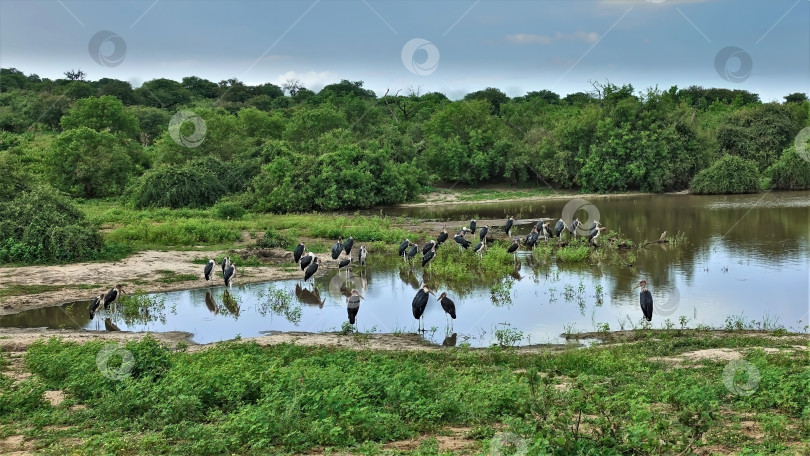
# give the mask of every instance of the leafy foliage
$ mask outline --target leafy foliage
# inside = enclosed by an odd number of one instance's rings
[[[158,206],[156,207],[184,208],[189,207],[207,207],[212,205],[221,197],[227,193],[225,186],[219,181],[213,173],[188,166],[162,166],[151,170],[141,176],[132,191],[132,196],[135,206],[139,208]]]
[[[700,172],[692,181],[690,185],[690,192],[697,194],[723,194],[746,193],[756,193],[760,189],[758,172],[754,163],[732,155],[727,155],[708,168]]]
[[[771,180],[771,188],[782,190],[801,190],[810,189],[810,152],[805,152],[805,156],[801,157],[794,146],[792,146],[785,150],[779,160],[768,169],[765,174],[770,176]],[[806,147],[805,151],[810,150]]]

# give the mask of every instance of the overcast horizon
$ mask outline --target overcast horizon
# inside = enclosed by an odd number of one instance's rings
[[[1,0],[0,5],[0,66],[53,79],[63,78],[67,69],[82,69],[90,80],[111,78],[129,81],[135,87],[150,79],[196,76],[217,82],[235,77],[250,86],[270,82],[278,85],[295,78],[314,91],[343,79],[364,81],[364,86],[379,95],[417,87],[421,93],[438,91],[455,100],[472,91],[494,86],[512,97],[543,89],[562,94],[591,91],[590,81],[630,84],[638,91],[657,86],[660,90],[695,85],[747,90],[759,94],[763,101],[783,101],[783,96],[795,92],[810,93],[810,1],[655,0],[495,1],[480,0],[425,2],[358,0],[199,2],[156,0],[126,2]]]

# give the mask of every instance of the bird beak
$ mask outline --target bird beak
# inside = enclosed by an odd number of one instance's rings
[[[639,288],[641,284],[639,284],[641,283],[637,284],[631,289],[634,289]]]

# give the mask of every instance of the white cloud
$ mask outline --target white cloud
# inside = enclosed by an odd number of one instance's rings
[[[317,92],[326,85],[326,83],[336,82],[340,79],[337,74],[327,71],[320,72],[312,71],[302,73],[294,71],[287,71],[277,77],[273,83],[281,87],[287,80],[299,80],[306,88]]]
[[[597,41],[600,35],[596,32],[591,32],[577,31],[573,33],[567,34],[557,31],[552,36],[547,35],[529,34],[524,33],[507,35],[506,39],[511,42],[518,45],[537,44],[547,45],[557,41],[568,41],[593,43]]]

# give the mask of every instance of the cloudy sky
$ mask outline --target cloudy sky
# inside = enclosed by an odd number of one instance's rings
[[[487,87],[496,87],[515,97],[532,90],[550,89],[563,95],[591,89],[589,81],[633,84],[637,88],[697,85],[746,89],[760,94],[764,101],[781,100],[783,95],[794,92],[810,93],[810,0],[605,0],[519,1],[487,0],[430,1],[356,0],[224,1],[148,0],[144,1],[0,0],[0,66],[58,79],[66,69],[81,68],[91,80],[107,77],[130,81],[135,85],[161,76],[177,80],[192,75],[218,81],[234,77],[250,84],[298,79],[314,91],[340,79],[360,80],[377,93],[418,88],[423,92],[440,91],[453,98]]]

